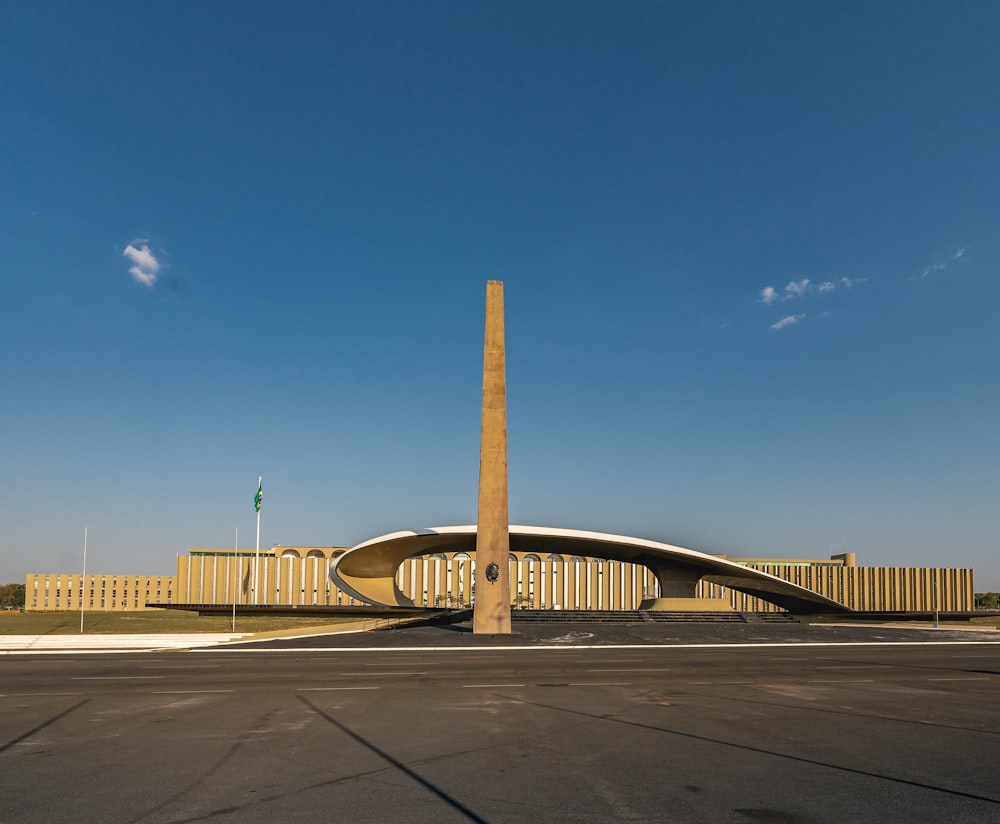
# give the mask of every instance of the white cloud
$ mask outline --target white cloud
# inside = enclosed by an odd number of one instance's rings
[[[804,312],[799,314],[787,315],[779,320],[770,327],[773,330],[779,330],[791,325],[795,324],[805,318]]]
[[[790,281],[781,292],[770,286],[766,287],[760,291],[757,301],[765,305],[818,295],[826,295],[842,289],[846,290],[867,282],[867,278],[856,278],[840,277],[840,278],[814,283],[808,278]],[[785,315],[769,326],[773,330],[780,330],[788,326],[798,323],[808,316],[804,313]]]
[[[954,262],[962,259],[967,251],[967,247],[958,247],[946,262],[937,262],[924,267],[920,272],[920,276],[925,278],[932,273],[940,271],[950,267]]]
[[[759,301],[769,305],[778,299],[778,293],[771,285],[761,289]]]
[[[795,297],[802,297],[809,290],[810,281],[807,277],[798,281],[791,281],[785,286],[786,298]]]
[[[155,284],[162,266],[150,249],[146,240],[142,239],[135,239],[124,248],[123,255],[133,264],[128,270],[135,281],[150,288]]]

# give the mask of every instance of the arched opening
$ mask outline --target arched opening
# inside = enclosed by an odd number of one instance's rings
[[[541,560],[540,556],[534,553],[529,553],[525,555],[523,560],[528,564],[527,574],[526,578],[522,583],[522,591],[519,599],[521,608],[531,609],[536,607],[535,596],[536,598],[536,581],[537,569],[536,564],[540,564]],[[526,584],[526,592],[523,586]]]
[[[456,566],[455,575],[456,589],[449,593],[449,606],[458,607],[472,606],[472,592],[474,585],[472,581],[473,559],[467,552],[458,552],[453,555],[452,559]]]

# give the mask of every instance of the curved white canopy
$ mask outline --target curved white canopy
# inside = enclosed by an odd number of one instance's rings
[[[851,612],[845,605],[777,577],[713,555],[664,543],[612,534],[568,529],[510,525],[510,550],[589,556],[647,566],[657,576],[662,593],[692,597],[694,585],[701,579],[728,587],[765,600],[793,613]],[[357,545],[337,558],[331,566],[330,577],[339,588],[370,604],[384,606],[414,606],[413,602],[395,584],[395,573],[406,558],[438,552],[476,552],[476,526],[469,525],[396,532],[374,538]]]

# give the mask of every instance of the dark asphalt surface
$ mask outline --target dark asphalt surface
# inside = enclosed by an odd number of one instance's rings
[[[617,624],[577,623],[513,623],[512,634],[503,636],[473,636],[471,623],[432,627],[411,627],[389,630],[253,642],[253,646],[277,649],[302,648],[352,648],[361,647],[396,648],[403,647],[460,648],[471,646],[605,645],[777,643],[880,642],[1000,641],[1000,631],[991,628],[975,631],[969,629],[885,627],[787,623],[655,623]]]
[[[281,641],[196,652],[101,655],[12,656],[0,660],[0,823],[97,822],[113,823],[228,822],[771,822],[778,824],[841,822],[1000,822],[1000,785],[992,754],[1000,740],[1000,647],[988,633],[787,626],[657,626],[531,625],[508,639],[486,639],[443,628]],[[768,643],[788,646],[581,648],[576,643],[656,643],[665,634],[682,643]],[[303,642],[320,650],[264,648]],[[935,644],[902,644],[915,638]]]

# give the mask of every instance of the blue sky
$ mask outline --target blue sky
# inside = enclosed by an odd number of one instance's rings
[[[261,544],[350,545],[389,531],[475,521],[484,282],[503,279],[507,305],[511,522],[625,533],[730,555],[822,557],[845,546],[865,564],[975,566],[977,589],[1000,588],[997,520],[998,296],[1000,5],[985,3],[526,3],[202,3],[9,3],[0,36],[0,328],[7,356],[0,367],[0,580],[79,569],[84,525],[89,528],[89,571],[168,574],[190,546],[254,545],[253,491],[265,476]]]

